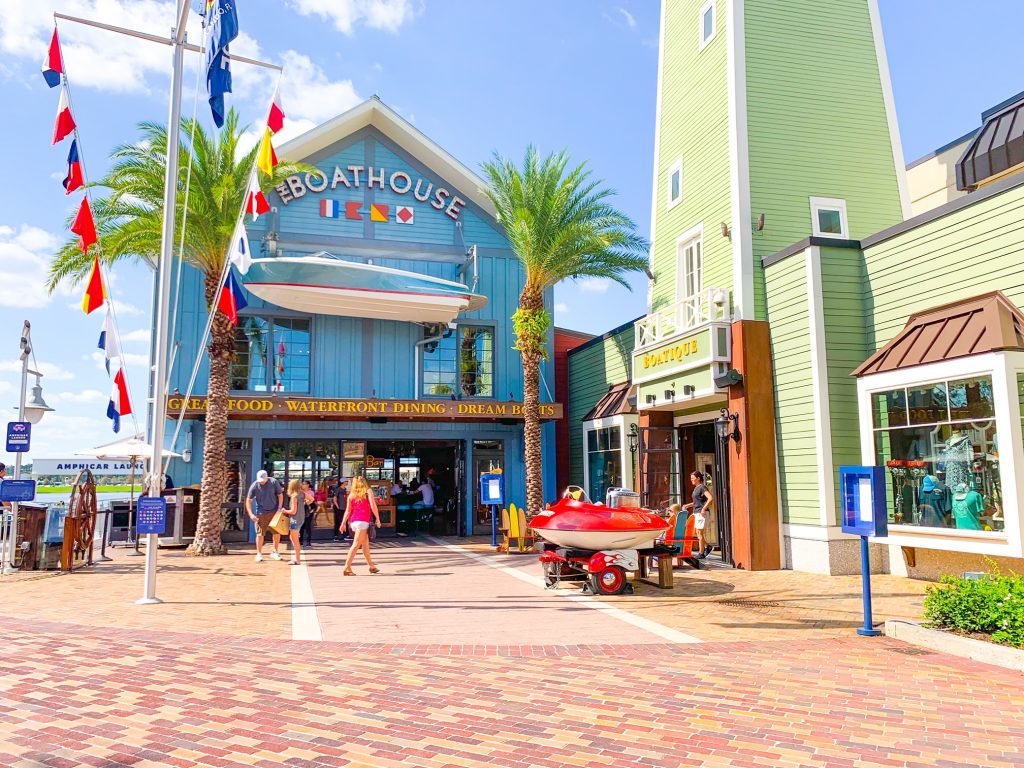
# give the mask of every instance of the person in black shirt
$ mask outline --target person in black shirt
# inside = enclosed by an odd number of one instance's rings
[[[330,501],[334,519],[334,530],[333,539],[337,541],[339,537],[344,538],[339,532],[340,527],[348,501],[348,481],[342,479]]]
[[[713,550],[713,546],[707,543],[705,536],[705,529],[714,500],[712,492],[707,488],[703,474],[699,471],[695,471],[691,473],[691,485],[693,485],[692,502],[684,506],[692,511],[694,518],[694,525],[698,538],[699,553],[695,556],[701,559],[705,558]]]

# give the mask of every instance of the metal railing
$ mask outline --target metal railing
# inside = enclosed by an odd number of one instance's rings
[[[635,323],[635,342],[638,349],[652,345],[709,322],[731,320],[731,298],[729,290],[724,288],[711,287],[650,314]]]

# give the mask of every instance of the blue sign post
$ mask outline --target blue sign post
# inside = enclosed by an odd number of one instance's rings
[[[887,515],[884,467],[876,466],[841,466],[840,471],[840,487],[842,506],[842,532],[860,536],[861,545],[862,588],[864,611],[864,626],[857,629],[857,634],[865,636],[879,636],[882,632],[873,627],[871,597],[870,564],[868,536],[883,537],[887,535],[888,516]]]
[[[36,481],[29,479],[16,479],[12,480],[3,480],[0,484],[0,501],[15,502],[29,502],[34,500],[36,491]]]
[[[8,422],[6,436],[6,451],[10,453],[24,453],[30,451],[31,423],[26,421],[15,421],[13,422]]]
[[[497,546],[497,509],[504,504],[504,475],[500,472],[488,472],[480,474],[480,503],[491,506],[492,532],[492,546]]]
[[[150,534],[165,534],[166,523],[167,503],[163,497],[140,497],[137,504],[136,529],[137,535]]]

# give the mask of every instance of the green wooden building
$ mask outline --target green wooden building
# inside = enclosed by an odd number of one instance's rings
[[[1023,553],[1018,499],[1024,497],[1020,393],[1024,391],[1024,317],[1017,308],[1024,300],[1024,174],[1024,107],[1015,98],[984,114],[982,126],[965,138],[949,175],[938,164],[952,165],[947,148],[914,163],[915,184],[954,184],[959,190],[908,189],[876,0],[669,0],[663,1],[654,168],[649,314],[570,353],[569,418],[573,436],[573,478],[594,494],[611,485],[635,486],[651,507],[689,501],[690,475],[697,470],[709,480],[718,501],[710,532],[722,558],[744,569],[785,568],[846,574],[858,568],[856,540],[841,534],[837,510],[838,466],[863,463],[887,466],[891,535],[874,549],[878,569],[929,576],[979,566],[983,555],[1019,559]],[[910,219],[910,200],[945,202]],[[633,360],[629,372],[615,358],[628,349]],[[614,445],[621,446],[618,464],[608,462]]]

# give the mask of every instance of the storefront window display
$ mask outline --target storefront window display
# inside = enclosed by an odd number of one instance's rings
[[[588,494],[593,501],[603,501],[608,488],[622,486],[623,472],[621,457],[621,430],[618,426],[594,429],[587,432]]]
[[[979,376],[966,379],[943,381],[875,393],[871,395],[876,463],[886,467],[890,478],[888,499],[890,523],[899,525],[983,531],[1000,531],[1004,528],[998,441],[991,376]]]
[[[231,389],[237,391],[288,393],[293,392],[310,392],[310,321],[306,319],[244,316],[235,330],[235,358],[231,366]]]
[[[494,396],[493,384],[494,368],[494,346],[493,329],[479,326],[460,325],[455,331],[424,349],[423,362],[423,391],[425,395],[434,397],[487,398]]]

